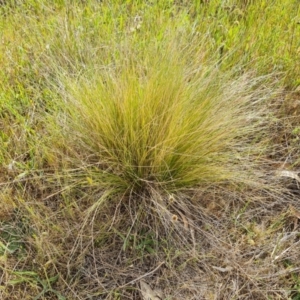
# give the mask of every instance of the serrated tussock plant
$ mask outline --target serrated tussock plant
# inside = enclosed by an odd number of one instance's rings
[[[71,166],[81,167],[82,183],[88,177],[89,183],[101,188],[107,187],[124,192],[136,192],[150,188],[161,189],[171,192],[192,188],[205,184],[228,182],[243,182],[250,181],[251,166],[263,150],[264,100],[272,93],[265,88],[261,88],[260,84],[264,79],[243,75],[237,76],[232,72],[221,72],[212,61],[208,67],[199,51],[187,47],[184,52],[173,46],[172,47],[130,56],[134,51],[126,51],[126,57],[117,61],[112,67],[103,68],[88,75],[82,74],[77,79],[63,78],[60,84],[64,87],[61,92],[62,98],[61,113],[57,114],[55,122],[59,125],[62,139],[69,149],[64,159]]]

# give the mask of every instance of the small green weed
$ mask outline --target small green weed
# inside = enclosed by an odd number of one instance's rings
[[[113,228],[113,229],[116,233],[123,241],[123,248],[122,246],[123,251],[135,251],[141,255],[141,257],[143,257],[145,253],[151,254],[155,254],[155,249],[157,246],[157,242],[153,234],[142,230],[141,232],[135,233],[131,233],[127,236],[125,236],[120,232],[117,229]]]
[[[46,296],[47,293],[51,293],[55,295],[56,295],[58,300],[65,300],[67,299],[58,292],[51,287],[53,283],[54,283],[58,280],[59,276],[57,275],[50,278],[45,279],[41,279],[39,275],[35,272],[31,271],[14,271],[10,273],[12,274],[11,275],[16,278],[10,280],[7,284],[9,285],[13,285],[13,286],[24,283],[29,284],[34,286],[38,286],[42,288],[42,290],[38,295],[33,298],[33,300],[37,300],[42,298],[42,297]]]

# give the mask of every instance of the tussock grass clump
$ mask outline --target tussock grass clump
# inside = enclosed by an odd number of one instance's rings
[[[243,75],[236,79],[218,70],[217,66],[208,67],[201,60],[201,56],[198,52],[194,53],[188,48],[185,54],[174,48],[161,50],[155,56],[153,52],[136,59],[130,56],[117,63],[115,67],[97,73],[92,77],[83,75],[75,80],[66,79],[66,87],[62,93],[64,99],[62,103],[63,115],[59,114],[55,121],[59,124],[70,154],[64,158],[74,165],[86,167],[93,182],[101,187],[106,186],[128,193],[139,192],[143,189],[153,188],[172,192],[205,184],[228,182],[250,182],[251,175],[249,171],[254,162],[253,155],[261,153],[265,149],[259,144],[263,138],[257,135],[258,131],[263,132],[264,122],[262,118],[265,112],[263,108],[265,97],[273,93],[258,85],[264,79]]]
[[[183,298],[194,299],[207,296],[209,290],[214,297],[226,298],[241,295],[245,297],[264,297],[265,291],[248,292],[262,280],[268,288],[273,284],[264,279],[262,268],[258,279],[251,275],[252,267],[247,267],[247,274],[242,271],[252,257],[251,248],[256,242],[260,249],[269,251],[260,218],[266,206],[270,208],[278,201],[286,204],[280,185],[266,180],[268,171],[262,168],[269,147],[268,126],[270,107],[268,100],[272,99],[277,92],[272,76],[258,77],[253,74],[243,74],[238,70],[223,72],[215,60],[206,61],[207,56],[196,38],[190,37],[191,45],[174,42],[177,38],[172,37],[158,47],[152,46],[137,50],[130,39],[120,47],[114,47],[112,56],[117,58],[111,65],[84,72],[77,76],[71,76],[64,70],[60,72],[56,93],[59,97],[56,109],[51,111],[46,129],[50,136],[45,145],[50,168],[55,169],[55,173],[45,175],[45,184],[50,185],[53,192],[47,198],[53,208],[57,220],[66,218],[67,242],[58,237],[61,247],[66,250],[62,259],[55,254],[51,258],[69,285],[77,289],[77,280],[87,282],[84,290],[93,288],[93,284],[102,285],[101,293],[108,299],[115,299],[111,292],[126,296],[127,288],[133,286],[139,289],[140,278],[152,270],[157,275],[154,280],[164,287],[166,294],[174,295],[171,286],[180,286],[184,281],[194,285],[189,272],[206,272],[207,276],[194,291],[189,287],[176,290]],[[236,280],[240,276],[239,293],[228,283],[221,292],[216,287],[222,276]],[[253,233],[245,233],[244,223],[238,219],[242,218],[250,229],[261,230],[256,240]],[[138,299],[139,291],[130,291],[129,296]],[[241,291],[249,279],[252,288]],[[116,265],[121,274],[117,274],[111,266]],[[183,279],[178,275],[182,269],[185,273]],[[285,268],[274,266],[274,271]],[[212,283],[207,283],[207,278],[213,278]],[[56,248],[49,242],[48,248]],[[257,217],[251,224],[254,213]],[[250,257],[245,259],[244,252]],[[76,274],[73,279],[69,274]],[[91,294],[98,294],[94,289]],[[252,213],[246,214],[247,209]]]

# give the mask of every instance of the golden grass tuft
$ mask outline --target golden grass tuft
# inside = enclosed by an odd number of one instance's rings
[[[80,184],[97,185],[100,189],[109,187],[122,193],[132,194],[155,188],[169,193],[180,190],[185,190],[205,184],[228,182],[251,183],[251,169],[260,155],[265,151],[266,141],[264,134],[266,107],[266,99],[273,97],[276,91],[261,87],[265,78],[256,78],[247,74],[235,77],[222,72],[212,62],[210,68],[203,62],[201,53],[187,46],[184,52],[173,44],[159,50],[150,48],[137,58],[127,53],[135,52],[127,50],[120,53],[125,56],[123,60],[117,62],[115,67],[95,72],[93,76],[84,74],[75,79],[62,78],[63,85],[61,107],[50,126],[57,124],[56,130],[60,132],[62,142],[67,148],[67,155],[62,155],[64,161],[80,169]]]

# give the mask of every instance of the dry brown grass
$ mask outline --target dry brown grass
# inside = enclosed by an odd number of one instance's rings
[[[84,217],[81,212],[91,205],[83,200],[66,202],[68,192],[32,201],[32,193],[24,195],[7,193],[18,209],[10,210],[10,215],[6,215],[6,223],[2,223],[2,233],[6,228],[3,224],[13,227],[16,239],[22,246],[17,246],[15,252],[6,254],[1,261],[2,271],[1,280],[6,283],[1,292],[2,299],[33,299],[31,295],[37,295],[43,288],[37,278],[45,281],[59,273],[59,279],[50,286],[68,299],[142,299],[140,289],[140,281],[144,280],[154,291],[161,290],[167,299],[292,299],[293,295],[297,295],[297,274],[299,274],[299,215],[300,207],[297,195],[289,194],[282,186],[292,184],[297,194],[297,186],[293,179],[278,177],[274,171],[265,175],[264,180],[271,181],[277,188],[277,193],[251,189],[230,189],[225,186],[211,186],[204,189],[176,195],[163,195],[154,191],[151,195],[142,197],[134,196],[115,199],[116,206],[101,207],[101,212],[90,213]],[[15,275],[11,270],[36,270],[39,265],[37,276],[23,274]],[[56,295],[50,291],[39,299],[57,299]],[[13,279],[21,281],[14,289]],[[2,203],[3,207],[9,210],[9,204]]]

